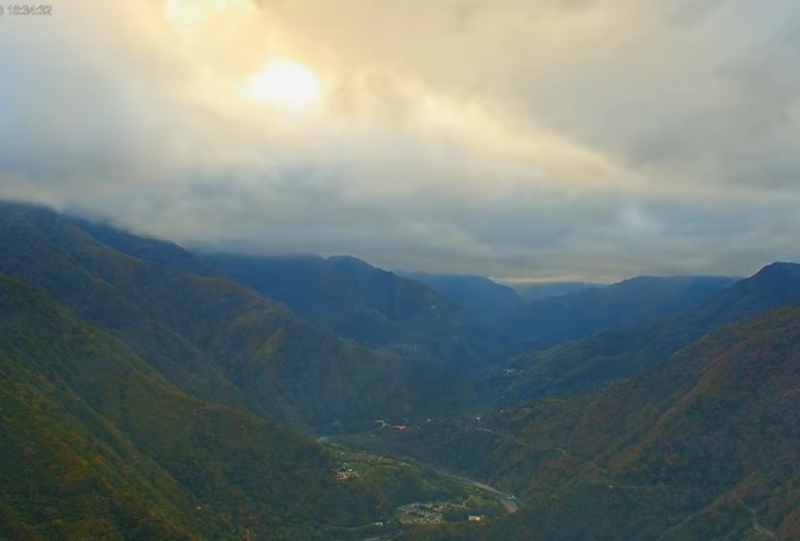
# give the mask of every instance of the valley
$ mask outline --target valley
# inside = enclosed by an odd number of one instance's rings
[[[405,503],[390,511],[378,525],[374,523],[364,526],[372,529],[381,528],[384,534],[397,533],[403,528],[424,525],[474,523],[484,523],[496,520],[519,511],[520,503],[515,497],[483,483],[407,458],[391,458],[385,455],[366,452],[349,445],[353,440],[346,438],[335,443],[334,455],[343,461],[337,472],[337,480],[343,483],[375,482],[393,470],[408,470],[415,477],[430,485],[431,489],[426,498]]]
[[[642,278],[523,303],[507,287],[494,287],[485,279],[425,278],[425,284],[350,258],[248,258],[194,253],[176,245],[32,206],[2,203],[0,210],[0,436],[6,459],[0,466],[0,539],[486,539],[538,541],[591,539],[792,539],[800,530],[800,431],[793,415],[800,390],[800,265],[777,262],[742,280],[712,277]],[[480,306],[493,307],[494,324],[469,315]]]

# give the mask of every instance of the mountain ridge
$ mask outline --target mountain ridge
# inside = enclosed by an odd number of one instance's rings
[[[544,349],[563,343],[581,339],[606,330],[625,327],[649,319],[677,316],[699,305],[735,282],[731,277],[685,276],[666,277],[638,276],[607,286],[586,289],[570,294],[536,300],[529,303],[516,314],[506,321],[509,333],[522,342],[521,350]]]
[[[440,362],[457,371],[468,371],[499,362],[505,355],[503,347],[491,332],[479,325],[452,303],[424,284],[375,267],[350,256],[317,257],[265,256],[242,256],[227,254],[205,254],[203,261],[231,278],[252,288],[266,297],[283,303],[302,316],[329,329],[337,335],[367,346],[388,349],[400,355]]]
[[[581,392],[597,388],[615,379],[636,376],[664,362],[676,351],[700,338],[707,333],[745,320],[773,309],[800,301],[800,265],[791,263],[775,263],[766,266],[754,275],[739,281],[696,308],[675,318],[649,321],[624,328],[604,331],[585,339],[561,345],[545,351],[524,353],[513,358],[502,367],[518,372],[510,377],[498,368],[488,383],[492,393],[504,392],[506,401],[552,394]]]
[[[442,274],[434,274],[417,272],[399,271],[398,274],[424,283],[458,306],[477,321],[494,327],[525,304],[521,296],[512,288],[496,282],[487,277],[472,275]]]
[[[791,304],[710,333],[670,356],[670,360],[639,376],[578,397],[542,399],[484,413],[480,419],[469,417],[420,426],[414,433],[382,435],[372,446],[395,449],[486,480],[518,495],[527,504],[517,515],[478,531],[449,526],[427,533],[421,531],[402,539],[506,539],[558,541],[572,539],[660,539],[664,540],[795,539],[800,533],[800,430],[794,416],[800,397],[800,304]]]
[[[90,323],[134,345],[138,354],[181,389],[214,402],[247,409],[303,429],[325,426],[334,421],[364,421],[380,416],[403,418],[424,408],[447,409],[454,407],[447,401],[469,390],[445,369],[341,341],[327,332],[301,320],[280,304],[266,299],[254,291],[216,275],[204,276],[170,268],[124,254],[96,241],[75,224],[48,210],[20,208],[0,213],[0,234],[9,241],[0,244],[0,271],[46,291]]]

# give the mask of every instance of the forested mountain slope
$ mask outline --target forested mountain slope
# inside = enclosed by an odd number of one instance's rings
[[[200,400],[176,389],[122,342],[84,322],[37,290],[0,276],[0,440],[3,456],[0,467],[0,538],[19,539],[242,539],[249,532],[254,538],[318,539],[327,525],[361,524],[386,512],[375,494],[333,480],[334,458],[314,442],[242,411]]]
[[[385,444],[482,477],[518,494],[527,506],[515,517],[481,532],[453,529],[417,535],[417,539],[523,539],[527,540],[620,539],[662,540],[795,539],[800,535],[800,430],[795,413],[800,405],[800,307],[789,307],[768,313],[756,320],[717,331],[673,355],[666,363],[646,374],[584,397],[538,401],[450,424],[424,425],[411,434],[395,435]]]
[[[402,272],[401,275],[421,282],[429,286],[451,302],[458,306],[476,320],[491,326],[501,325],[506,319],[524,306],[525,301],[513,288],[497,283],[486,277],[480,276],[436,274],[413,272]]]
[[[298,427],[327,427],[333,422],[361,422],[384,416],[396,418],[454,408],[469,397],[469,390],[442,366],[353,345],[301,320],[280,305],[239,284],[217,276],[202,276],[127,255],[97,241],[77,224],[47,209],[5,204],[0,211],[0,272],[45,290],[91,324],[126,342],[138,355],[178,388],[209,401],[244,407],[257,414]]]
[[[284,256],[262,257],[217,254],[203,256],[203,262],[272,299],[282,302],[303,317],[326,327],[340,336],[368,346],[386,349],[405,357],[425,359],[433,363],[443,363],[459,371],[481,368],[502,361],[504,352],[496,336],[471,318],[454,304],[424,284],[372,266],[353,257]]]
[[[607,286],[591,288],[565,295],[534,300],[505,322],[506,332],[520,343],[518,347],[527,350],[542,350],[567,342],[587,337],[605,330],[625,327],[651,319],[677,316],[703,304],[734,283],[736,279],[723,277],[653,277],[641,276]]]
[[[729,324],[740,322],[779,307],[800,302],[800,265],[789,263],[775,263],[765,267],[753,276],[737,282],[705,303],[677,318],[643,323],[628,328],[606,331],[583,340],[570,343],[545,351],[521,355],[511,360],[504,368],[516,372],[512,376],[498,368],[490,385],[506,393],[506,399],[510,401],[549,394],[573,393],[593,389],[615,379],[637,375],[663,362],[674,352],[698,339],[709,332]]]

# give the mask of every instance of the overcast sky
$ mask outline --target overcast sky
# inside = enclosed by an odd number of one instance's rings
[[[53,0],[52,16],[0,15],[0,197],[36,201],[112,219],[136,231],[168,238],[187,246],[261,253],[352,254],[384,268],[483,274],[503,278],[614,280],[640,274],[749,274],[773,260],[800,260],[800,3],[796,0],[241,0]],[[313,95],[297,100],[253,94],[253,81],[272,65],[291,66],[314,81]]]

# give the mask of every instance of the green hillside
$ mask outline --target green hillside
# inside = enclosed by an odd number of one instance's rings
[[[733,284],[736,280],[728,277],[688,276],[660,277],[641,276],[607,286],[587,288],[570,294],[533,300],[516,313],[505,319],[505,331],[519,342],[518,351],[547,349],[567,342],[582,339],[606,330],[625,327],[656,318],[670,318],[678,316],[702,305]]]
[[[248,425],[242,436],[252,431],[281,451],[276,456],[292,456],[292,467],[303,466],[302,454],[297,453],[306,443],[249,416],[193,399],[170,386],[118,341],[85,324],[32,288],[0,277],[0,360],[2,368],[2,426],[4,458],[1,471],[3,512],[12,518],[5,536],[25,532],[33,538],[111,538],[142,539],[221,534],[227,529],[225,518],[197,509],[198,505],[216,506],[220,497],[207,487],[212,475],[225,475],[224,469],[212,471],[222,459],[233,459],[232,449],[208,448],[208,431]],[[236,469],[265,483],[271,481],[255,465],[270,456],[268,445],[261,449],[250,447],[250,462],[240,463]],[[218,511],[240,521],[244,517],[224,501]],[[216,446],[230,446],[230,440],[214,437]],[[276,496],[292,487],[276,485]],[[233,444],[245,448],[247,441]],[[317,461],[324,456],[316,449]]]
[[[316,305],[315,296],[329,290],[344,296],[341,322],[358,326],[353,306],[380,308],[392,341],[403,332],[429,340],[423,354],[393,353],[391,340],[371,349],[329,320],[310,323],[260,292],[219,274],[213,265],[174,245],[70,219],[47,209],[7,204],[0,207],[0,443],[0,539],[357,539],[395,534],[397,539],[658,540],[794,539],[800,536],[800,435],[794,413],[800,405],[800,308],[785,305],[800,301],[800,266],[774,263],[680,317],[609,332],[520,358],[477,375],[486,392],[506,393],[494,409],[452,367],[451,359],[437,357],[469,334],[461,315],[420,308],[438,298],[430,289],[350,259],[334,259],[348,287],[311,280],[307,300],[333,318],[335,305]],[[339,443],[371,451],[366,453],[325,445],[291,430],[335,434]],[[476,525],[465,522],[475,509],[486,509],[490,520]],[[446,472],[473,477],[515,497]],[[414,467],[397,457],[416,458]]]
[[[367,346],[380,348],[408,358],[422,359],[432,364],[444,365],[460,372],[484,367],[503,360],[505,352],[495,334],[476,322],[452,302],[423,283],[372,266],[363,261],[350,257],[285,256],[259,257],[216,254],[202,257],[203,263],[218,269],[233,279],[254,289],[268,298],[280,301],[300,315],[329,329],[337,335]]]
[[[6,240],[0,244],[0,272],[45,290],[93,325],[124,341],[147,363],[177,387],[206,400],[248,409],[255,413],[299,428],[326,430],[334,422],[349,423],[370,422],[376,418],[398,418],[457,408],[471,395],[468,387],[443,366],[356,346],[297,318],[286,308],[237,283],[212,275],[200,275],[127,255],[98,241],[76,223],[48,210],[17,205],[4,205],[0,214],[0,235]],[[165,251],[182,253],[176,246],[163,244],[159,249],[148,249],[164,259],[184,261],[191,257],[165,256]],[[140,251],[147,240],[137,240]]]
[[[269,423],[249,413],[190,397],[167,382],[123,343],[84,322],[39,291],[0,276],[0,438],[4,457],[0,464],[0,538],[19,539],[239,539],[326,539],[328,530],[360,526],[383,518],[396,506],[426,495],[414,472],[394,465],[391,472],[355,483],[340,483],[333,475],[340,461],[316,442]]]
[[[667,361],[673,353],[715,330],[765,313],[776,308],[800,302],[800,265],[788,263],[775,263],[767,266],[753,276],[738,282],[699,306],[678,317],[645,322],[625,328],[606,331],[582,340],[569,343],[541,352],[532,352],[515,357],[506,364],[488,371],[483,381],[485,393],[503,396],[503,404],[548,395],[575,394],[594,390],[614,380],[636,376]]]
[[[486,277],[481,276],[465,275],[432,274],[417,272],[401,272],[402,276],[424,283],[463,310],[476,320],[490,326],[496,326],[500,325],[524,306],[525,302],[518,292],[510,287],[497,283]]]
[[[547,399],[470,418],[424,426],[404,435],[392,434],[374,446],[414,455],[492,482],[520,496],[526,507],[516,516],[482,532],[470,530],[435,530],[417,539],[633,539],[652,540],[795,539],[800,535],[800,434],[794,413],[800,405],[800,307],[774,311],[754,321],[721,330],[674,354],[669,361],[641,377],[612,385],[596,393],[570,399]]]

